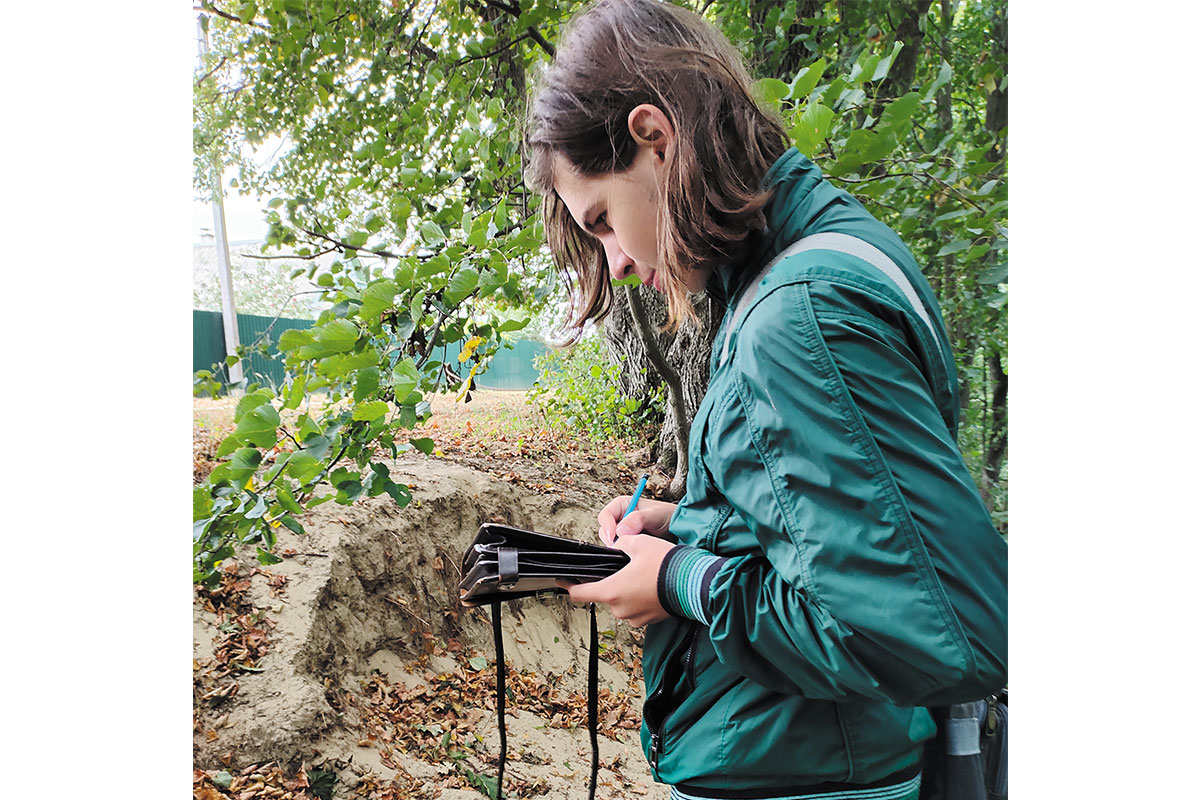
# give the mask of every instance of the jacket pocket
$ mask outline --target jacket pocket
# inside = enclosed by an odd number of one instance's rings
[[[691,623],[684,628],[684,634],[680,643],[666,651],[666,657],[660,668],[656,670],[658,677],[653,690],[648,689],[647,698],[643,705],[643,721],[648,737],[646,754],[652,770],[657,771],[659,762],[664,750],[664,739],[667,723],[681,701],[694,687],[695,678],[692,668],[695,657],[700,630],[700,623]]]

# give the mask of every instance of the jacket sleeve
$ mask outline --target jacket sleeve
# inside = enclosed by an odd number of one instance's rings
[[[766,686],[826,700],[862,695],[904,706],[941,704],[978,698],[1005,685],[1007,545],[995,530],[935,402],[917,356],[907,342],[902,314],[879,301],[865,301],[854,289],[823,283],[782,286],[763,298],[741,328],[733,367],[741,373],[715,407],[702,437],[709,480],[753,532],[763,552],[724,559],[690,546],[672,550],[660,571],[659,592],[668,611],[707,623],[718,658],[738,672]]]

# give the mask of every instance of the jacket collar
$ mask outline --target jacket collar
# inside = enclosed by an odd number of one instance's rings
[[[721,264],[714,270],[706,288],[709,294],[728,305],[733,303],[760,267],[804,234],[806,228],[818,214],[823,204],[813,202],[814,191],[823,181],[820,169],[794,147],[787,150],[770,168],[764,178],[763,185],[765,189],[775,188],[775,194],[764,210],[767,226],[753,255],[745,262]]]

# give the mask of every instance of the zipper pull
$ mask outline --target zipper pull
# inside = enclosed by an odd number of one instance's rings
[[[651,743],[649,763],[653,770],[657,770],[660,754],[661,738],[659,733],[651,733],[650,739]]]

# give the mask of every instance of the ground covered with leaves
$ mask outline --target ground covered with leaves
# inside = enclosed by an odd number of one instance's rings
[[[645,467],[646,456],[624,443],[602,447],[544,427],[518,392],[480,393],[470,407],[445,403],[414,436],[429,437],[435,445],[429,457],[416,451],[398,459],[396,470],[413,490],[413,505],[397,510],[380,497],[345,508],[329,503],[306,514],[304,537],[282,531],[276,551],[284,562],[264,568],[248,555],[223,563],[220,585],[195,592],[194,720],[195,764],[192,789],[195,800],[282,798],[439,798],[447,800],[497,796],[498,738],[490,620],[485,612],[458,606],[456,557],[481,521],[492,520],[580,538],[594,534],[595,510],[617,493],[628,492]],[[585,613],[559,598],[506,609],[508,757],[504,785],[505,797],[571,798],[585,792],[590,767],[585,686]],[[640,632],[611,619],[602,621],[600,715],[601,749],[600,794],[607,797],[661,797],[640,753]],[[232,425],[232,403],[199,399],[195,405],[194,469],[198,481],[213,467],[217,445]]]
[[[630,493],[641,474],[650,468],[650,448],[648,442],[633,440],[594,441],[576,431],[551,424],[520,391],[477,390],[468,404],[448,394],[431,397],[432,417],[413,431],[411,439],[428,438],[433,440],[432,456],[488,473],[541,494],[571,495],[575,501],[601,503],[611,499],[606,492],[590,492],[582,486],[584,477],[619,492]],[[235,404],[226,399],[197,398],[194,402],[194,481],[201,482],[218,462],[215,454],[222,439],[234,430],[233,413]],[[656,496],[670,477],[652,472],[647,496]],[[424,457],[418,452],[411,452],[409,458]]]

